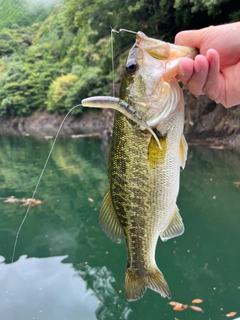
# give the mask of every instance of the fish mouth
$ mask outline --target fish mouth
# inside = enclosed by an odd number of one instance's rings
[[[195,48],[184,46],[176,45],[171,43],[156,39],[146,36],[143,32],[139,31],[137,33],[136,45],[140,48],[145,50],[153,57],[160,60],[166,60],[170,58],[171,56],[175,58],[176,59],[177,58],[188,57],[194,59],[197,54],[199,54],[199,50]]]

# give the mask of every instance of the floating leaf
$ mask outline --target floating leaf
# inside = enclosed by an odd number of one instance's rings
[[[180,304],[182,303],[178,303],[174,306],[173,310],[178,311],[182,311],[186,309],[187,307],[188,309],[188,305]]]
[[[198,303],[202,303],[204,301],[201,299],[197,299],[199,298],[192,300],[192,303],[196,303],[194,304]]]
[[[28,199],[23,198],[22,197],[21,202],[23,202],[22,206],[33,206],[31,207],[35,206],[40,205],[44,202],[41,200],[40,200],[32,198],[28,198]]]
[[[235,184],[237,188],[238,187],[240,186],[240,182],[234,182],[234,186]]]
[[[231,312],[227,314],[226,313],[226,317],[231,317],[235,316],[237,312]]]
[[[3,201],[6,203],[12,203],[19,202],[19,199],[15,198],[15,196],[11,196],[9,197],[5,200]]]
[[[189,307],[194,310],[200,312],[204,312],[202,308],[195,306],[190,305]]]
[[[24,203],[20,206],[26,206],[31,205],[32,207],[35,206],[42,204],[43,202],[44,201],[32,198],[27,198],[29,199],[24,198],[20,199],[14,197],[16,196],[11,196],[7,198],[5,198],[7,199],[3,201],[6,203],[15,203],[19,202]]]

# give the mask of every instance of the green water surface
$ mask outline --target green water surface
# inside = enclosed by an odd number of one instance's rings
[[[11,264],[14,243],[18,229],[28,208],[21,202],[13,203],[4,202],[8,197],[13,196],[19,199],[31,197],[39,176],[52,144],[52,140],[40,141],[32,138],[0,137],[0,302],[1,320],[76,320],[109,319],[148,320],[193,320],[197,319],[210,320],[226,319],[225,314],[234,311],[238,313],[232,319],[240,318],[240,188],[236,182],[240,182],[240,155],[231,151],[194,147],[190,147],[186,168],[181,174],[181,185],[178,204],[186,229],[182,236],[163,243],[159,240],[156,255],[156,260],[170,287],[173,301],[190,304],[193,299],[199,298],[204,301],[199,306],[205,311],[202,313],[189,309],[179,312],[172,310],[168,300],[149,290],[140,301],[128,303],[124,296],[124,272],[126,264],[126,250],[124,242],[119,245],[106,237],[100,229],[98,223],[98,211],[107,186],[107,156],[106,151],[100,139],[62,139],[58,140],[35,197],[43,201],[41,205],[31,208],[18,238],[14,260]]]

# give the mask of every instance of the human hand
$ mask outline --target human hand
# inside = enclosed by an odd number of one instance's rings
[[[205,94],[217,103],[222,103],[225,107],[229,107],[240,104],[240,22],[216,26],[211,26],[203,29],[184,31],[177,34],[175,38],[175,44],[193,47],[199,49],[200,54],[195,57],[195,61],[189,58],[182,58],[182,59],[179,65],[179,72],[178,76],[181,81],[188,86],[188,88],[193,94],[197,96]]]

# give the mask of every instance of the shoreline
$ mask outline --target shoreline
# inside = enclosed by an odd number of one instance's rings
[[[32,115],[27,117],[17,117],[6,119],[0,119],[0,133],[4,135],[31,136],[38,138],[45,138],[45,139],[56,136],[56,135],[65,116],[66,115],[50,114],[46,113],[48,112],[37,112]],[[60,131],[59,136],[69,137],[79,135],[100,135],[104,128],[101,113],[93,113],[87,113],[80,115],[69,115],[64,122]]]
[[[185,88],[183,88],[185,99],[185,123],[184,134],[189,145],[201,145],[216,149],[233,149],[240,152],[240,106],[227,109],[220,104],[216,104],[205,96],[195,97]],[[98,136],[108,143],[111,137],[113,125],[114,113],[111,109],[105,109],[100,112],[93,111],[84,113],[80,115],[69,115],[62,126],[59,136],[73,138],[81,138],[85,137]],[[46,112],[37,112],[28,117],[18,117],[7,119],[0,119],[0,132],[2,135],[31,136],[38,138],[49,139],[55,137],[58,130],[65,115],[49,114]]]

